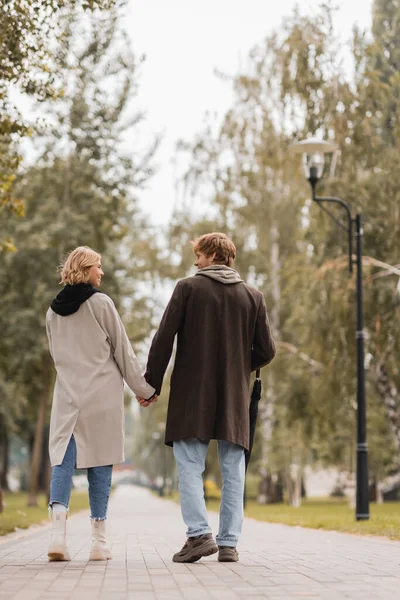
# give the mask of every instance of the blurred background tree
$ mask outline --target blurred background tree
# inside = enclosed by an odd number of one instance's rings
[[[0,343],[2,360],[1,369],[2,379],[14,383],[12,403],[23,406],[18,424],[18,432],[29,442],[31,449],[30,506],[36,503],[45,426],[48,419],[54,372],[45,334],[44,321],[47,308],[56,293],[59,279],[55,268],[67,252],[79,245],[90,245],[102,254],[105,274],[104,289],[120,308],[124,298],[128,299],[124,307],[132,342],[136,344],[148,335],[152,322],[153,301],[137,286],[137,280],[150,280],[149,273],[158,253],[154,239],[137,205],[135,191],[152,173],[151,161],[157,145],[157,140],[146,150],[133,154],[124,150],[123,138],[139,125],[143,115],[126,111],[136,93],[140,61],[136,60],[122,32],[118,12],[110,10],[105,14],[99,13],[83,16],[78,12],[66,13],[58,46],[53,54],[59,78],[63,80],[64,97],[52,101],[47,107],[47,120],[52,123],[51,131],[36,142],[42,149],[33,166],[28,167],[19,179],[16,188],[25,205],[25,217],[7,220],[7,232],[16,242],[17,251],[3,255],[0,267],[2,302],[0,321],[4,334]]]
[[[57,32],[57,23],[61,13],[79,6],[86,11],[110,10],[115,5],[123,6],[124,0],[0,0],[0,164],[0,213],[10,211],[20,216],[24,215],[24,207],[21,200],[14,192],[13,186],[22,157],[16,141],[33,134],[33,124],[21,114],[14,100],[16,92],[40,102],[44,102],[57,98],[64,93],[53,56],[52,40]],[[14,245],[11,239],[0,240],[0,249],[12,250]]]

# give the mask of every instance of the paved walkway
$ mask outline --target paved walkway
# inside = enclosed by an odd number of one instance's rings
[[[240,562],[236,564],[219,564],[214,555],[192,565],[172,563],[171,556],[184,542],[184,530],[178,505],[171,501],[161,500],[142,488],[120,486],[112,497],[109,515],[109,537],[114,558],[107,563],[88,563],[90,525],[87,515],[82,513],[68,520],[68,546],[73,560],[69,563],[47,563],[48,525],[27,533],[14,534],[0,542],[0,600],[96,600],[134,600],[217,599],[289,599],[296,598],[336,600],[347,598],[365,600],[398,600],[400,596],[400,543],[380,538],[357,537],[333,532],[324,532],[264,523],[246,519],[239,548]],[[211,524],[216,532],[217,515],[211,514]]]

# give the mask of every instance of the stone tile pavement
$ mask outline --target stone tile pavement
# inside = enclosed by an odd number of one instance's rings
[[[332,600],[400,600],[400,543],[381,538],[362,537],[262,523],[246,518],[239,547],[240,562],[236,564],[219,564],[215,555],[195,564],[176,564],[171,561],[172,554],[181,547],[185,537],[178,504],[160,499],[143,489],[120,485],[112,497],[108,521],[109,539],[114,557],[109,563],[88,562],[90,527],[88,515],[84,513],[71,517],[68,522],[68,545],[72,559],[70,563],[47,563],[48,525],[27,532],[14,534],[0,540],[0,600],[151,600],[255,599],[266,598],[279,600],[296,598]],[[211,513],[210,523],[216,533],[218,516]]]

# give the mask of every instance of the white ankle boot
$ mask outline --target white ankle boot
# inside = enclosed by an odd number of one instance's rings
[[[91,519],[92,529],[92,542],[89,560],[96,561],[107,560],[112,559],[112,555],[107,545],[105,535],[105,520],[97,520]]]
[[[52,519],[53,525],[48,553],[49,561],[70,561],[71,559],[66,544],[66,521],[67,517],[66,513],[56,512],[52,512]]]

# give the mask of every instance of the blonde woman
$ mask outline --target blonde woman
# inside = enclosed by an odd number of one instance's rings
[[[66,544],[66,519],[72,485],[72,476],[75,468],[87,470],[92,528],[92,543],[89,560],[104,560],[112,558],[105,537],[105,522],[111,486],[112,465],[124,462],[124,418],[123,379],[136,395],[148,399],[148,403],[157,400],[154,388],[147,383],[141,373],[141,369],[113,302],[106,294],[99,292],[103,272],[100,255],[87,246],[77,248],[70,253],[61,268],[61,277],[64,287],[53,301],[46,315],[46,327],[50,350],[57,373],[51,415],[49,448],[52,471],[50,497],[53,525],[48,555],[50,561],[70,559]]]

